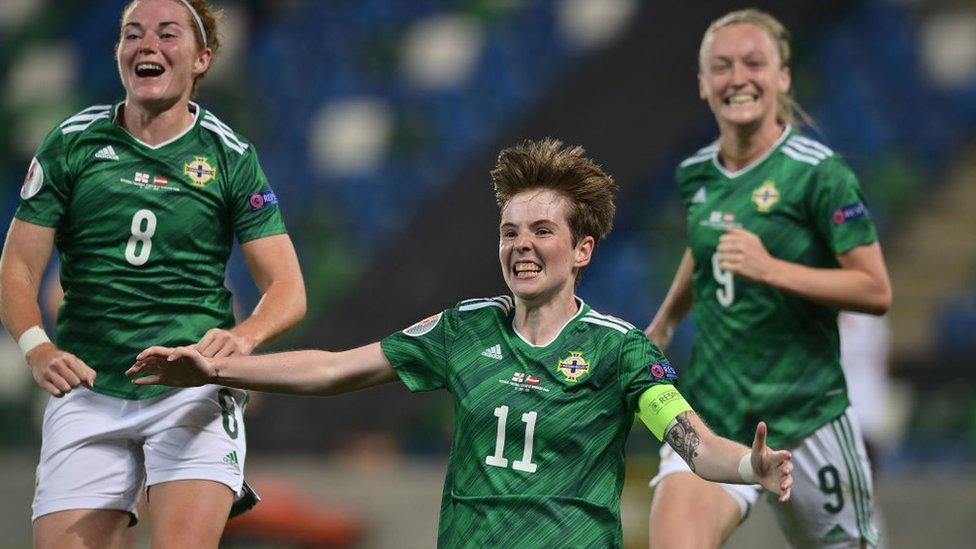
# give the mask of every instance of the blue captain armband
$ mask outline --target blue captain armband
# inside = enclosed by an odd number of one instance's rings
[[[638,416],[657,439],[663,440],[667,428],[676,418],[679,414],[693,409],[673,385],[669,384],[657,384],[648,389],[640,396]]]

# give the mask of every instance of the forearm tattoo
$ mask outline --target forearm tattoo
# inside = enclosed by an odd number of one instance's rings
[[[668,432],[666,436],[667,441],[670,445],[688,465],[691,470],[695,472],[695,459],[698,455],[698,449],[700,442],[700,437],[686,417],[686,414],[681,414],[676,419],[676,423]]]

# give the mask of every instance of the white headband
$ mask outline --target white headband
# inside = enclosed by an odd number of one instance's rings
[[[186,0],[180,0],[187,8],[190,12],[197,25],[202,37],[204,47],[208,47],[208,40],[207,36],[202,20],[197,12],[190,3]]]

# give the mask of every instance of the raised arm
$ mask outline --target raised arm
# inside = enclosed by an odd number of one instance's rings
[[[183,387],[215,383],[226,386],[261,391],[305,395],[331,395],[353,391],[397,380],[397,375],[381,348],[380,343],[376,343],[337,353],[315,350],[305,350],[261,355],[206,358],[194,347],[167,348],[163,347],[152,347],[140,353],[134,366],[125,373],[138,385],[158,384]]]
[[[38,297],[42,276],[52,251],[55,229],[14,219],[11,224],[0,260],[0,319],[14,340],[20,344],[26,360],[38,385],[51,394],[59,397],[82,384],[90,386],[94,383],[95,373],[84,361],[67,352],[58,349],[47,337],[43,330]]]
[[[879,315],[884,314],[890,307],[892,299],[891,286],[880,246],[877,242],[856,247],[837,256],[840,268],[815,268],[779,259],[770,255],[757,235],[740,228],[733,228],[722,236],[717,249],[722,268],[749,279],[769,285],[819,303],[840,309]]]
[[[250,241],[243,244],[242,250],[252,276],[261,294],[260,300],[250,316],[230,330],[216,329],[209,330],[195,346],[204,356],[217,357],[250,354],[255,348],[279,335],[293,326],[304,317],[306,310],[306,299],[305,288],[297,257],[292,242],[287,234],[280,234]]]
[[[757,483],[778,496],[780,501],[786,501],[789,497],[792,484],[792,468],[790,452],[783,450],[773,450],[766,445],[767,426],[762,422],[758,423],[752,449],[714,434],[693,411],[686,411],[677,416],[665,437],[666,442],[684,459],[693,472],[706,480],[728,483]]]
[[[686,249],[678,268],[675,277],[669,290],[655,316],[645,331],[645,335],[663,350],[667,347],[676,328],[686,316],[692,305],[692,275],[694,267],[694,261],[690,249]]]
[[[765,489],[780,496],[780,502],[788,499],[793,481],[790,451],[775,451],[766,445],[766,424],[759,422],[752,449],[716,435],[709,429],[675,388],[669,384],[657,384],[643,392],[639,400],[638,416],[655,436],[669,444],[685,461],[694,472],[706,480],[729,483],[761,484]]]

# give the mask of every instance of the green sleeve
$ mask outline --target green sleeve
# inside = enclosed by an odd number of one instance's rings
[[[260,238],[286,232],[277,197],[268,182],[267,178],[260,165],[254,146],[250,145],[240,160],[234,167],[228,182],[233,228],[239,242],[243,243]]]
[[[629,412],[636,412],[639,406],[639,398],[647,389],[655,385],[664,383],[672,384],[678,377],[674,369],[657,346],[652,342],[640,330],[630,330],[625,336],[620,352],[619,364],[620,380],[627,407]]]
[[[861,245],[869,244],[877,240],[876,230],[868,212],[861,190],[855,175],[840,159],[829,158],[820,165],[810,201],[812,219],[818,233],[822,235],[835,255],[843,253]]]
[[[411,391],[428,391],[447,387],[448,380],[449,349],[454,337],[453,320],[450,309],[429,317],[403,330],[384,338],[381,342],[381,348],[400,378]]]
[[[56,127],[45,138],[33,159],[21,190],[21,198],[14,217],[28,222],[49,227],[57,227],[66,213],[71,191],[71,177],[69,167],[67,146],[60,128]]]

